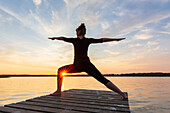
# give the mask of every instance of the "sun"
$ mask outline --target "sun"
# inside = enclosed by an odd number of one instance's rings
[[[64,71],[62,74],[63,76],[67,74],[65,73]]]

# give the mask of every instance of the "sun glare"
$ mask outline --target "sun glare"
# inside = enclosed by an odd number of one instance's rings
[[[65,73],[64,71],[62,74],[63,76],[67,74]]]

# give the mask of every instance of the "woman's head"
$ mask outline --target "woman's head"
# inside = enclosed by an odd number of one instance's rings
[[[84,36],[86,33],[86,28],[84,23],[80,23],[82,24],[76,29],[77,36],[79,37],[80,36]]]

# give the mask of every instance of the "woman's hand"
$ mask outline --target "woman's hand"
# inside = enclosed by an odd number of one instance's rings
[[[52,38],[48,38],[48,39],[55,40],[57,38],[53,37]]]
[[[125,39],[127,38],[121,38],[117,39],[117,41],[120,41]]]

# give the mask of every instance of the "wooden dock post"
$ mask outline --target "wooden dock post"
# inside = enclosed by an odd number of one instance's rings
[[[118,94],[111,91],[94,90],[78,89],[71,89],[69,90],[63,91],[62,95],[60,96],[54,96],[46,95],[38,97],[24,101],[16,103],[9,104],[2,107],[0,107],[0,113],[90,113],[130,113],[129,105],[128,100],[121,100],[120,96]]]

